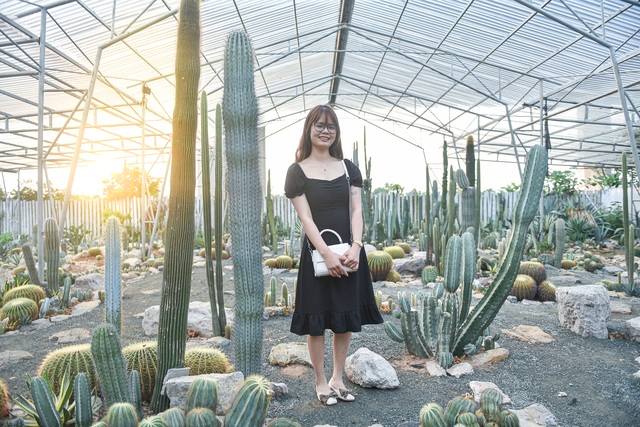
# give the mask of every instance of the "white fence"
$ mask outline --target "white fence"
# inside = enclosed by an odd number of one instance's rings
[[[130,218],[131,224],[139,227],[141,219],[141,200],[137,198],[124,200],[110,201],[103,199],[80,200],[70,202],[65,226],[81,226],[91,232],[91,238],[100,238],[104,231],[104,212],[115,211]],[[0,202],[0,233],[11,233],[15,236],[31,234],[37,221],[37,201],[28,201],[7,200]],[[557,206],[563,203],[579,203],[582,208],[600,209],[622,200],[622,191],[619,187],[610,190],[581,192],[580,197],[569,200],[563,198],[556,200],[546,197],[547,202]],[[498,216],[501,200],[504,204],[505,218],[509,218],[517,197],[517,193],[498,193],[487,191],[482,193],[480,214],[482,226]],[[426,209],[424,194],[412,192],[400,196],[400,203],[396,204],[400,213],[406,201],[408,202],[410,221],[415,224],[419,224]],[[273,196],[274,212],[280,219],[284,227],[288,229],[297,216],[292,204],[285,196]],[[44,218],[53,217],[57,218],[62,206],[62,202],[45,200],[44,205]],[[374,206],[378,209],[389,209],[390,197],[384,194],[376,194],[374,198]],[[197,197],[195,211],[197,229],[201,231],[203,228],[201,199]],[[636,205],[640,206],[640,195],[636,192],[631,196]],[[148,213],[147,221],[153,220]],[[157,201],[149,202],[156,205]]]

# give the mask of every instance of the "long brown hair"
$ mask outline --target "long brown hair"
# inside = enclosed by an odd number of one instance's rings
[[[311,135],[312,126],[324,116],[330,119],[336,128],[335,140],[328,150],[331,156],[338,159],[343,159],[343,154],[341,144],[340,128],[337,116],[334,110],[328,105],[319,105],[312,108],[309,112],[305,120],[303,131],[299,144],[296,151],[296,163],[298,163],[310,156],[312,150]]]

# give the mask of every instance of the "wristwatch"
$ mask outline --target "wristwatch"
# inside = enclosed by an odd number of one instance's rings
[[[357,244],[361,249],[363,247],[363,243],[361,241],[357,240],[353,240],[353,243]]]

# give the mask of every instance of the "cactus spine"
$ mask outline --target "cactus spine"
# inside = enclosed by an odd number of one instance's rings
[[[106,227],[105,272],[105,291],[106,295],[105,306],[105,322],[113,324],[119,336],[121,334],[122,322],[122,288],[121,265],[121,233],[119,221],[117,217],[113,216],[108,219]]]
[[[556,232],[554,259],[554,265],[557,269],[562,267],[562,262],[565,245],[566,232],[565,227],[565,221],[561,218],[557,218],[555,225],[555,234]]]
[[[204,232],[205,258],[206,274],[212,317],[212,331],[214,336],[221,336],[221,331],[218,316],[216,296],[217,298],[215,278],[213,269],[212,250],[211,196],[210,185],[211,179],[210,170],[208,120],[208,107],[206,90],[201,92],[200,114],[201,134],[200,132],[201,144],[201,167],[203,210]],[[221,255],[222,251],[216,251],[216,254]],[[216,259],[221,257],[216,255]]]
[[[76,427],[87,427],[91,426],[93,419],[91,400],[91,389],[87,375],[83,373],[78,373],[74,379],[75,414]]]
[[[60,414],[57,409],[55,403],[55,398],[47,381],[38,375],[29,379],[29,387],[38,416],[40,424],[49,427],[62,427],[62,422]]]
[[[187,335],[187,320],[191,283],[192,255],[195,232],[194,210],[195,198],[195,146],[197,127],[197,101],[200,72],[200,0],[181,0],[177,36],[175,80],[176,84],[176,92],[173,119],[172,155],[166,250],[161,299],[161,307],[158,329],[158,347],[159,361],[156,379],[156,384],[162,384],[169,368],[182,367]],[[169,406],[169,398],[160,394],[162,387],[155,387],[151,405],[155,413],[161,412]]]
[[[542,190],[547,167],[547,153],[543,146],[535,145],[528,154],[520,193],[513,212],[514,230],[507,248],[505,257],[494,280],[485,295],[468,316],[458,330],[453,344],[454,354],[459,355],[464,354],[464,346],[469,343],[473,343],[491,323],[510,292],[514,279],[517,274],[526,241],[527,230],[536,214]]]
[[[222,219],[223,192],[222,171],[222,113],[220,104],[216,104],[215,115],[215,197],[214,213],[215,227],[215,247],[216,253],[223,253],[222,242],[223,238],[222,227],[223,222]],[[218,310],[218,318],[221,334],[224,334],[226,323],[226,316],[224,303],[223,280],[222,257],[216,257],[216,268],[215,272]]]
[[[234,349],[237,368],[246,375],[261,372],[262,325],[261,314],[263,309],[262,296],[263,284],[260,221],[262,209],[262,199],[259,173],[258,142],[257,130],[258,108],[254,87],[253,62],[254,58],[252,45],[247,34],[239,31],[230,32],[225,48],[223,110],[226,135],[226,150],[228,166],[230,203],[229,208],[234,253],[233,262],[235,275],[236,311],[234,330],[235,342]]]
[[[46,265],[47,291],[47,295],[50,296],[54,295],[57,291],[59,286],[58,282],[59,278],[60,241],[58,231],[58,226],[57,221],[53,218],[49,218],[45,221],[44,228],[44,258]]]
[[[126,362],[121,350],[120,340],[118,332],[112,324],[102,324],[95,329],[92,335],[91,350],[105,404],[108,407],[117,402],[129,402],[129,397],[127,379]]]
[[[270,384],[267,379],[259,375],[250,375],[244,382],[234,398],[230,408],[224,420],[224,427],[258,427],[262,426],[266,417],[271,395]]]

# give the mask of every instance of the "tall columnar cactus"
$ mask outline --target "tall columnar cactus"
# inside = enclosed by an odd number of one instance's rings
[[[432,235],[431,237],[432,229],[432,225],[433,221],[431,211],[430,177],[428,163],[426,166],[426,169],[425,206],[424,224],[425,244],[424,250],[426,251],[426,261],[427,265],[431,265],[432,259],[433,250]]]
[[[246,375],[260,373],[261,363],[262,337],[263,284],[260,222],[262,207],[261,183],[259,173],[259,154],[257,130],[258,108],[254,85],[254,55],[252,46],[247,34],[239,31],[230,32],[225,48],[223,110],[226,138],[226,150],[228,166],[230,202],[229,206],[231,233],[233,240],[233,260],[236,296],[234,334],[236,367]]]
[[[129,373],[128,380],[129,403],[133,405],[136,410],[136,415],[140,421],[144,417],[142,399],[141,377],[138,371],[134,369]]]
[[[480,163],[480,159],[477,159],[476,169],[475,192],[475,205],[474,228],[474,234],[476,245],[477,245],[480,239],[481,234],[480,230],[481,224],[480,225],[481,217],[481,203],[482,195],[481,184]]]
[[[441,264],[441,250],[440,243],[441,239],[440,232],[439,221],[438,217],[435,217],[434,220],[432,237],[433,237],[434,264],[438,272],[442,273]]]
[[[212,255],[212,221],[210,181],[211,183],[209,155],[208,110],[207,96],[206,91],[202,91],[200,101],[200,118],[201,130],[200,134],[201,142],[201,168],[202,188],[203,210],[205,255],[206,274],[212,317],[212,331],[215,336],[220,336],[221,332],[217,308],[217,296]],[[216,254],[222,254],[222,251],[216,251]],[[220,255],[215,258],[222,258]]]
[[[266,417],[272,393],[269,381],[265,378],[259,375],[252,375],[247,377],[233,399],[231,406],[224,420],[224,427],[258,427],[262,426]]]
[[[491,323],[508,296],[519,268],[526,241],[527,230],[536,214],[543,186],[547,168],[547,153],[543,146],[536,145],[530,151],[527,158],[521,189],[513,213],[513,232],[504,259],[494,280],[488,289],[485,295],[459,327],[453,345],[453,354],[462,355],[466,344],[475,342],[480,335]]]
[[[460,195],[460,230],[462,234],[469,229],[468,228],[475,226],[476,204],[476,195],[475,197],[476,190],[470,184],[470,180],[464,172],[460,168],[456,173],[456,180],[461,190]]]
[[[629,200],[628,193],[629,195],[628,174],[627,157],[626,152],[623,152],[621,157],[622,165],[622,180],[623,202],[623,228],[624,236],[625,254],[626,266],[628,274],[628,286],[633,288],[634,282],[633,273],[635,269],[634,264],[634,246],[633,242],[635,239],[635,235],[630,232],[629,207]]]
[[[443,142],[443,172],[442,187],[441,206],[442,218],[445,219],[447,218],[447,192],[449,187],[448,184],[448,178],[449,170],[447,152],[447,143],[445,139]]]
[[[215,237],[215,247],[216,253],[223,254],[223,219],[222,206],[223,208],[222,173],[223,166],[222,157],[222,113],[220,104],[216,104],[215,127],[215,176],[214,213],[215,227],[214,231]],[[226,326],[226,316],[224,302],[222,257],[216,257],[216,264],[215,275],[218,310],[218,318],[221,334],[223,334]]]
[[[90,427],[93,421],[93,415],[91,401],[91,390],[89,381],[87,375],[83,373],[78,373],[74,379],[74,385],[75,413],[75,419],[76,427]]]
[[[91,350],[102,393],[103,398],[107,407],[118,402],[129,402],[129,394],[127,378],[126,362],[121,350],[119,334],[113,325],[108,323],[97,326],[92,335]]]
[[[447,217],[446,238],[446,242],[454,234],[455,228],[455,218],[456,214],[455,199],[455,187],[456,185],[454,177],[453,167],[451,166],[449,176],[449,187],[447,201]]]
[[[27,243],[22,246],[22,251],[25,262],[31,283],[35,285],[41,285],[40,279],[33,255],[33,253],[30,245]]]
[[[554,264],[555,268],[562,268],[562,262],[565,245],[566,232],[564,219],[558,218],[555,224],[555,241]]]
[[[122,293],[121,260],[121,233],[119,221],[117,217],[113,216],[107,220],[106,230],[105,255],[105,291],[106,295],[105,306],[105,321],[113,325],[120,336],[122,325]]]
[[[374,218],[373,209],[372,189],[371,170],[371,158],[367,156],[366,126],[364,129],[363,145],[365,166],[365,176],[362,184],[362,206],[364,222],[364,235],[363,240],[367,241],[371,241],[372,238]]]
[[[70,295],[71,281],[71,277],[65,277],[62,291],[62,295],[60,299],[60,307],[65,309],[69,307],[70,303]]]
[[[49,297],[57,293],[59,286],[58,282],[59,278],[60,240],[58,232],[58,222],[53,218],[49,218],[45,221],[44,228],[44,258],[46,265],[47,293]]]
[[[278,237],[275,219],[275,216],[273,203],[273,199],[271,195],[271,188],[270,169],[268,173],[266,193],[266,213],[268,221],[269,231],[273,254],[277,256],[278,250]]]
[[[469,187],[476,187],[475,182],[476,173],[475,169],[476,163],[474,147],[474,139],[472,135],[469,135],[466,140],[466,155],[465,159],[466,171],[466,176],[468,177]]]
[[[195,154],[197,126],[197,102],[200,71],[200,0],[181,0],[177,36],[175,79],[176,93],[173,117],[171,178],[167,227],[167,237],[161,299],[161,306],[158,329],[158,348],[159,360],[156,383],[162,385],[169,368],[182,367],[186,345],[188,308],[191,286],[192,253],[195,233]],[[169,398],[161,394],[161,387],[155,387],[151,405],[155,413],[161,412],[169,406]]]

